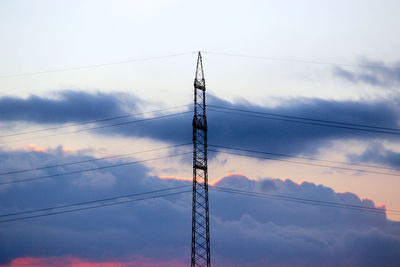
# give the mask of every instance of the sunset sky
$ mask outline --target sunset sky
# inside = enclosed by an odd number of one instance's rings
[[[0,6],[0,267],[34,266],[95,267],[187,266],[190,260],[191,216],[191,192],[51,216],[53,208],[36,214],[28,211],[177,187],[189,190],[192,177],[192,126],[193,82],[198,51],[202,51],[207,91],[210,184],[259,193],[373,208],[388,209],[387,214],[228,193],[210,189],[211,256],[214,266],[395,266],[400,260],[400,37],[398,33],[400,2],[395,0],[275,1],[251,0],[247,1],[119,0],[3,0]],[[228,150],[245,156],[216,152],[217,145],[276,154],[258,154]],[[6,220],[45,213],[49,216],[11,221]],[[326,125],[326,121],[345,122],[339,127]],[[370,125],[362,130],[354,130],[355,125]],[[274,160],[246,157],[249,155],[279,159]],[[293,117],[309,118],[308,123]],[[125,156],[96,159],[121,154]],[[132,116],[109,120],[127,114]],[[124,166],[103,168],[112,164]],[[250,114],[238,110],[257,111]],[[85,161],[81,164],[64,164]]]

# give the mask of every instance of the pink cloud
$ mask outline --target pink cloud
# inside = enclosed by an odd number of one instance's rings
[[[179,177],[169,176],[161,176],[158,178],[163,179],[168,179],[182,181],[192,181],[192,178]]]
[[[26,257],[18,258],[12,260],[10,264],[6,265],[0,265],[0,267],[51,267],[55,266],[60,267],[182,267],[188,265],[177,262],[170,261],[166,262],[160,262],[154,261],[150,259],[141,259],[132,261],[120,262],[117,261],[113,262],[95,262],[85,261],[78,258],[68,257],[49,257],[43,258]]]

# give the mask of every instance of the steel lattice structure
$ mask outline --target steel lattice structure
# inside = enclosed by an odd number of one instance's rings
[[[194,82],[194,103],[193,132],[193,191],[192,214],[192,230],[191,265],[193,267],[211,266],[210,259],[210,242],[209,219],[208,181],[207,160],[207,124],[206,115],[205,92],[206,89],[201,54],[199,51],[197,61],[196,74]]]

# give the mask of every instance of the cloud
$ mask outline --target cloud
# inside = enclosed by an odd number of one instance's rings
[[[400,223],[387,220],[385,215],[329,207],[317,206],[237,195],[210,190],[212,258],[216,266],[309,266],[395,266],[400,260],[398,252],[400,245]],[[48,259],[61,260],[69,257],[85,263],[117,262],[124,266],[147,266],[133,263],[147,261],[173,266],[190,262],[191,214],[191,195],[187,194],[117,206],[0,224],[0,265],[6,266],[14,260],[29,258],[44,262]],[[2,214],[63,204],[79,202],[136,192],[141,192],[187,184],[191,182],[172,179],[163,179],[149,175],[149,169],[143,165],[137,164],[118,168],[103,169],[98,177],[101,186],[94,186],[97,175],[90,176],[90,183],[86,182],[89,174],[58,177],[46,180],[8,186],[1,189],[0,208]],[[216,185],[247,190],[372,207],[376,205],[370,200],[363,200],[353,193],[337,193],[330,188],[307,182],[298,184],[290,180],[268,179],[253,180],[243,175],[234,174],[221,179]],[[68,153],[61,148],[44,152],[32,151],[0,151],[1,172],[19,168],[14,162],[24,162],[30,166],[48,165],[57,162],[73,161],[91,158],[82,152]],[[74,170],[79,166],[64,166],[54,170],[48,169],[40,171],[39,175]],[[94,161],[84,165],[93,167],[111,163]],[[16,173],[6,179],[19,179]],[[113,177],[112,182],[105,182],[109,177]]]
[[[299,154],[316,154],[320,148],[328,146],[332,140],[371,140],[377,138],[381,138],[389,140],[396,140],[397,136],[391,135],[328,127],[315,126],[283,121],[279,121],[217,112],[212,108],[208,108],[208,138],[209,144],[221,145],[262,150],[278,153]],[[270,113],[291,115],[325,120],[342,121],[352,123],[365,124],[386,127],[397,127],[399,123],[398,106],[389,101],[362,102],[358,101],[340,101],[309,98],[299,99],[289,99],[282,105],[270,108],[247,103],[232,103],[213,96],[209,96],[209,105],[221,106]],[[138,125],[128,125],[101,131],[105,133],[126,136],[135,136],[146,137],[172,143],[179,143],[191,141],[191,114],[177,116]]]
[[[164,261],[158,262],[153,261],[150,259],[142,259],[130,261],[121,261],[109,262],[111,261],[103,262],[98,262],[84,261],[78,258],[68,257],[41,258],[31,258],[27,257],[25,258],[19,258],[15,259],[8,265],[6,267],[54,267],[52,266],[63,267],[163,267],[167,266],[172,267],[184,267],[188,265],[186,265],[175,262],[168,262]],[[5,267],[5,265],[0,265],[0,267]]]
[[[357,220],[362,219],[358,222],[360,226],[366,223],[368,225],[374,220],[381,220],[375,216],[363,215],[357,214],[352,211],[342,209],[338,210],[319,206],[314,206],[302,205],[301,209],[297,209],[299,203],[291,203],[276,201],[265,201],[263,205],[259,205],[259,199],[248,199],[248,197],[237,197],[238,200],[236,204],[231,206],[239,212],[230,214],[226,207],[229,206],[228,199],[221,196],[221,199],[216,197],[214,209],[218,209],[217,213],[225,213],[230,219],[240,219],[242,214],[247,214],[261,222],[273,222],[284,225],[288,225],[293,224],[292,219],[296,218],[295,225],[304,227],[327,226],[342,225],[348,222],[352,224]],[[374,207],[374,204],[368,200],[360,200],[354,193],[336,193],[330,188],[321,185],[305,182],[298,184],[289,179],[285,180],[275,179],[249,180],[246,176],[240,175],[231,175],[219,181],[216,185],[243,190],[263,192],[278,195],[288,195],[292,197],[314,199],[324,201]],[[316,222],[314,216],[318,213],[320,217]],[[265,189],[265,183],[271,184]],[[248,211],[248,205],[254,208]],[[240,204],[240,200],[244,200],[244,204]],[[366,222],[361,221],[366,218],[368,218]],[[271,212],[266,214],[265,209]],[[331,216],[335,214],[334,218]]]
[[[370,66],[372,67],[361,67],[354,70],[348,70],[341,67],[335,67],[333,70],[334,75],[350,82],[355,83],[363,83],[368,84],[374,86],[384,87],[388,87],[395,86],[400,84],[400,62],[397,62],[390,66],[381,61],[375,61],[367,59],[361,59],[359,65]]]
[[[369,144],[367,148],[360,154],[349,154],[348,157],[351,162],[363,162],[376,163],[388,166],[394,168],[400,168],[400,153],[385,148],[382,143],[376,142],[372,142],[374,143]]]
[[[127,113],[127,109],[131,111],[136,109],[140,103],[134,96],[128,96],[121,93],[114,94],[108,93],[89,93],[78,91],[65,90],[57,93],[54,98],[46,98],[33,95],[27,98],[9,97],[0,97],[0,121],[23,121],[35,123],[54,123],[77,122],[103,118],[111,116],[115,116]]]
[[[190,207],[183,206],[177,201],[177,207],[173,198],[141,202],[134,205],[125,205],[78,213],[50,217],[35,221],[24,221],[1,225],[0,236],[2,246],[0,254],[0,262],[4,263],[18,257],[53,257],[73,255],[88,260],[99,260],[129,257],[135,258],[145,256],[166,260],[171,259],[180,259],[181,253],[187,244],[186,238],[190,238],[190,233],[176,233],[175,237],[168,229],[175,227],[183,229],[186,225],[190,225]],[[14,184],[1,188],[0,201],[1,214],[32,209],[60,204],[81,202],[138,192],[143,192],[181,185],[186,183],[181,181],[160,179],[147,174],[148,170],[145,166],[138,164],[120,168],[99,170],[98,173],[84,173],[23,184]],[[44,152],[29,151],[0,152],[2,172],[17,168],[18,162],[25,162],[25,166],[19,168],[27,168],[37,166],[53,165],[60,162],[70,162],[88,159],[89,156],[83,154],[65,153],[61,148],[54,151]],[[10,180],[28,177],[34,177],[75,170],[81,168],[90,168],[103,166],[112,162],[88,162],[80,166],[67,166],[42,170],[36,173],[7,176],[2,176],[3,179]],[[186,201],[191,200],[188,195]]]
[[[209,105],[208,112],[209,144],[230,146],[262,150],[275,153],[292,154],[316,154],[321,148],[328,147],[332,141],[343,140],[362,140],[366,141],[381,140],[398,141],[398,136],[394,135],[311,125],[253,117],[228,113],[221,112],[210,105],[250,110],[269,113],[291,115],[317,119],[379,126],[384,127],[399,127],[399,105],[398,100],[388,100],[384,99],[373,101],[327,100],[315,98],[306,98],[288,99],[280,105],[273,107],[261,106],[246,102],[233,103],[211,95],[207,98]],[[46,99],[33,96],[27,99],[9,98],[0,98],[1,108],[7,111],[0,115],[0,120],[24,120],[36,123],[41,123],[91,120],[123,114],[127,108],[126,101],[136,108],[146,105],[146,102],[134,96],[115,94],[91,94],[75,91],[60,92],[57,99]],[[142,137],[174,144],[191,142],[192,134],[192,113],[159,119],[98,129],[95,133],[101,135],[132,137]],[[142,117],[131,117],[129,121],[135,120]],[[116,122],[111,121],[104,124],[111,124]]]

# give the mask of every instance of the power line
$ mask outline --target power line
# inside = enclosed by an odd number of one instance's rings
[[[5,144],[19,142],[29,140],[38,139],[56,136],[75,133],[93,130],[96,130],[110,127],[114,127],[124,125],[141,122],[148,121],[165,118],[184,114],[191,113],[191,111],[187,111],[183,112],[175,113],[165,115],[157,116],[158,117],[145,118],[131,121],[123,122],[108,125],[104,125],[83,129],[77,130],[69,132],[60,133],[48,135],[39,136],[35,137],[21,139],[8,141],[0,143],[1,144]]]
[[[15,136],[28,134],[35,133],[52,130],[57,130],[65,128],[83,125],[87,124],[96,123],[113,120],[121,119],[125,118],[138,116],[155,113],[162,112],[173,109],[175,109],[188,106],[189,105],[179,105],[181,106],[176,106],[158,110],[156,110],[134,114],[128,114],[111,117],[104,118],[100,119],[81,122],[69,124],[61,126],[45,128],[40,129],[36,130],[20,132],[12,134],[4,135],[0,136],[0,138],[10,137]]]
[[[130,63],[148,61],[161,59],[175,57],[192,54],[197,53],[195,52],[185,52],[187,53],[182,53],[166,55],[150,57],[139,58],[113,62],[96,64],[80,66],[77,66],[65,68],[61,68],[49,70],[33,72],[20,73],[4,75],[0,75],[0,79],[27,76],[31,76],[50,73],[62,72],[78,70],[96,68],[109,66],[116,65],[126,64]]]
[[[365,164],[351,163],[339,161],[321,159],[315,158],[298,156],[286,154],[268,152],[264,151],[246,149],[242,148],[223,146],[215,145],[211,144],[208,144],[209,146],[218,148],[235,150],[253,153],[265,154],[270,155],[282,157],[296,158],[301,159],[316,161],[332,163],[342,164],[365,167],[383,169],[395,171],[400,171],[400,169],[391,168],[387,167],[372,165]]]
[[[373,211],[382,212],[388,211],[396,213],[400,213],[400,210],[391,210],[373,207],[369,207],[357,205],[347,204],[335,202],[318,200],[312,199],[303,198],[288,196],[273,194],[265,193],[250,191],[242,190],[231,188],[216,186],[212,186],[217,189],[241,193],[246,193],[255,195],[264,196],[280,199],[285,199],[299,201],[303,201],[313,203],[331,205],[348,208],[354,208]]]
[[[324,65],[337,66],[350,67],[380,69],[388,71],[393,71],[400,70],[400,68],[396,67],[389,67],[378,65],[353,64],[340,63],[320,61],[306,60],[295,59],[285,58],[270,57],[264,56],[249,55],[239,54],[227,53],[219,52],[205,51],[201,51],[208,54],[235,57],[254,59],[274,61],[289,62],[295,63]]]
[[[34,168],[19,170],[10,171],[6,172],[0,173],[0,176],[13,174],[22,173],[33,171],[46,169],[60,167],[73,165],[85,163],[98,161],[108,159],[138,154],[150,152],[167,149],[174,148],[182,146],[190,145],[192,143],[187,143],[183,144],[180,144],[176,145],[157,148],[147,150],[128,153],[121,154],[117,155],[112,155],[99,158],[93,158],[91,159],[72,162],[62,163],[58,164],[50,165]]]
[[[368,128],[385,130],[394,131],[400,131],[400,128],[392,128],[361,124],[343,122],[326,120],[295,116],[279,114],[267,112],[254,111],[250,110],[234,108],[225,107],[213,105],[208,105],[208,107],[219,109],[229,110],[242,112],[247,113],[259,114],[280,117],[295,119],[317,122],[319,122],[335,124],[351,126]],[[117,116],[88,121],[70,124],[62,126],[45,128],[31,131],[28,131],[5,135],[0,136],[0,138],[10,137],[14,136],[34,133],[51,130],[56,130],[76,126],[107,121],[143,115],[154,113],[167,111],[168,110],[175,109],[188,106],[189,105],[181,105],[163,109],[140,113],[134,114],[128,114]],[[235,112],[231,114],[236,114]]]
[[[303,204],[324,206],[340,208],[348,209],[353,210],[358,210],[368,212],[383,214],[400,215],[400,210],[388,210],[379,208],[371,207],[367,207],[358,205],[354,205],[320,200],[310,199],[295,197],[280,195],[249,191],[217,186],[210,186],[211,189],[217,191],[229,193],[239,194],[257,197],[269,198],[277,200],[289,201]]]
[[[400,131],[400,129],[398,128],[392,128],[377,126],[372,125],[360,124],[344,122],[328,120],[317,119],[313,118],[296,116],[290,115],[286,115],[268,112],[263,112],[250,110],[235,108],[225,107],[213,105],[208,105],[208,107],[213,107],[213,108],[230,110],[243,112],[248,113],[260,114],[286,118],[303,120],[317,122],[336,124],[348,126],[360,127],[376,129],[394,131]]]
[[[134,194],[111,198],[101,199],[99,200],[86,202],[86,204],[98,204],[93,206],[77,208],[59,211],[51,212],[46,212],[48,213],[34,215],[15,218],[10,219],[0,220],[0,223],[4,223],[8,222],[17,221],[35,218],[55,215],[59,214],[68,213],[87,210],[99,208],[103,207],[112,206],[134,202],[165,197],[169,196],[182,194],[191,192],[191,190],[184,190],[186,191],[181,191],[170,193],[161,194],[153,196],[146,197],[126,200],[122,200],[109,203],[103,203],[101,202],[108,201],[111,199],[116,200],[120,199],[133,197],[134,195],[138,196],[139,195],[149,194],[156,191]],[[58,206],[53,207],[29,211],[28,213],[33,213],[41,211],[47,211],[59,208]],[[78,206],[85,205],[85,201],[80,203],[76,203],[72,204],[64,205],[64,209],[66,207]],[[8,216],[12,216],[12,214],[5,214],[0,217]],[[171,190],[170,189],[166,189],[162,190],[156,190],[160,192],[162,191]],[[24,212],[19,213],[23,214]]]
[[[156,160],[163,159],[190,154],[193,152],[184,152],[186,153],[181,153],[160,157],[143,160],[134,161],[121,163],[92,168],[61,173],[36,177],[22,179],[3,182],[0,182],[0,186],[11,184],[26,182],[51,178],[61,176],[75,174],[92,171],[106,169],[110,168],[126,166],[128,165],[146,162]]]
[[[344,167],[334,166],[319,164],[302,162],[283,159],[272,158],[270,157],[265,157],[250,155],[241,154],[239,153],[216,150],[208,149],[212,152],[221,153],[235,155],[260,159],[264,159],[269,160],[286,162],[296,164],[297,164],[320,167],[337,169],[349,171],[363,172],[368,173],[391,176],[400,176],[399,174],[388,173],[382,172],[373,171],[361,169],[356,169]]]
[[[363,206],[346,204],[334,202],[324,201],[319,200],[302,198],[294,197],[279,195],[271,194],[256,192],[241,190],[237,190],[232,188],[220,187],[216,186],[216,188],[212,188],[213,190],[223,192],[252,196],[259,197],[271,198],[272,199],[293,202],[311,205],[316,205],[333,207],[364,211],[382,214],[386,214],[389,210]],[[395,215],[399,215],[400,211],[396,210],[390,210],[391,214]]]
[[[242,113],[238,113],[230,111],[224,111],[218,110],[208,109],[208,111],[229,114],[254,117],[265,119],[280,121],[291,122],[303,124],[319,126],[326,127],[337,128],[351,130],[355,130],[359,131],[368,132],[380,133],[385,134],[400,135],[400,132],[380,131],[378,130],[359,128],[347,126],[335,125],[325,124],[313,122],[296,120],[277,118],[272,117],[260,116],[253,114]]]
[[[0,79],[17,77],[30,76],[52,73],[61,72],[73,71],[78,70],[96,68],[103,67],[115,65],[127,64],[131,63],[155,60],[180,56],[193,54],[198,53],[194,51],[192,52],[188,52],[166,55],[150,57],[139,58],[113,62],[71,67],[54,69],[41,71],[20,73],[0,75]],[[349,64],[329,62],[319,61],[305,60],[301,60],[286,58],[280,58],[263,56],[259,56],[238,54],[217,52],[207,51],[203,51],[204,53],[216,55],[245,58],[266,60],[299,63],[314,64],[325,65],[338,66],[351,67],[370,68],[374,68],[391,71],[395,71],[400,69],[400,68],[375,65]]]
[[[89,201],[68,204],[25,211],[5,214],[0,215],[1,218],[8,217],[12,217],[27,214],[32,214],[40,212],[47,212],[45,213],[32,215],[8,219],[0,220],[0,223],[10,222],[55,215],[99,208],[104,207],[117,205],[146,200],[192,192],[188,190],[156,195],[147,197],[124,200],[122,199],[157,193],[190,187],[192,185],[185,185],[176,187],[156,190],[146,192],[136,193],[112,197]],[[216,186],[210,186],[211,190],[222,192],[257,197],[268,198],[276,200],[286,201],[310,205],[314,205],[332,207],[369,212],[377,214],[384,214],[399,215],[400,211],[398,210],[391,210],[369,207],[326,201],[279,195],[242,190],[231,188]],[[79,207],[79,208],[64,210],[59,210],[62,209],[70,208],[73,207]],[[96,206],[82,207],[81,206],[90,205],[94,204]],[[50,212],[55,209],[57,211]],[[111,202],[109,203],[103,203],[105,202]]]
[[[190,185],[184,185],[186,186],[181,186],[156,190],[145,192],[139,193],[135,193],[131,194],[105,198],[99,200],[95,200],[76,203],[67,204],[50,207],[43,208],[32,210],[17,212],[5,214],[0,214],[0,218],[20,215],[39,212],[52,210],[57,209],[70,208],[68,207],[80,206],[90,204],[95,204],[93,203],[108,201],[115,200],[123,198],[128,198],[143,195],[157,193],[188,187],[190,187]]]
[[[42,176],[9,181],[5,182],[0,182],[0,186],[4,185],[45,179],[55,177],[66,175],[76,174],[91,171],[110,168],[123,166],[150,161],[167,158],[189,154],[192,152],[186,152],[167,156],[143,160],[137,161],[127,162],[99,167],[85,169],[68,172]],[[370,173],[393,176],[400,176],[398,174],[379,172],[361,169],[357,169],[335,166],[326,165],[302,162],[268,157],[264,157],[252,155],[246,155],[238,153],[210,149],[208,150],[212,152],[228,154],[241,156],[262,159],[286,162],[290,163],[321,167],[338,169],[342,170],[363,172]],[[105,157],[103,158],[80,161],[74,162],[55,165],[46,166],[18,171],[18,170],[5,173],[0,173],[0,175],[4,175],[22,172],[26,172],[30,171],[50,168],[71,165],[87,162],[100,160],[108,158],[124,156],[124,155],[135,154],[170,148],[187,145],[189,144],[181,144],[178,145],[136,152],[119,155]],[[247,150],[213,145],[209,145],[214,147],[258,153],[271,154],[267,152]]]

